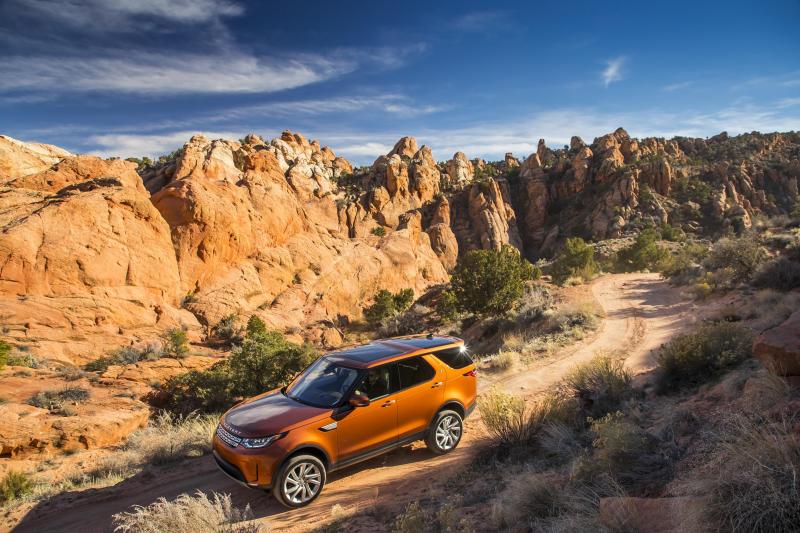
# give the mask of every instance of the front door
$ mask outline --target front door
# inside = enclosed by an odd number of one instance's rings
[[[368,370],[355,391],[367,395],[372,403],[365,407],[356,407],[339,419],[337,429],[340,460],[348,460],[382,447],[394,444],[398,439],[397,416],[397,403],[394,397],[395,383],[392,374],[392,365],[386,365]]]

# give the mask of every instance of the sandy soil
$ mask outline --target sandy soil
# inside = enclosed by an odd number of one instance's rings
[[[274,531],[307,531],[320,526],[338,515],[380,504],[382,512],[395,513],[411,501],[438,497],[444,481],[485,443],[477,413],[467,421],[465,435],[458,449],[447,456],[435,457],[417,443],[346,470],[332,474],[323,494],[314,504],[299,510],[288,511],[278,505],[270,495],[240,487],[218,472],[211,457],[189,460],[160,477],[145,472],[113,487],[61,494],[32,508],[13,531],[17,532],[71,531],[111,531],[111,515],[135,505],[147,505],[159,497],[173,498],[183,492],[206,491],[229,492],[237,506],[250,505],[257,519],[266,523]],[[654,366],[654,351],[670,337],[692,323],[692,304],[682,299],[679,290],[671,287],[656,274],[636,273],[604,276],[592,283],[591,291],[607,315],[594,335],[560,352],[558,357],[525,370],[519,370],[497,381],[510,391],[528,395],[540,393],[553,385],[574,366],[590,359],[598,352],[612,352],[626,356],[626,364],[634,374],[644,373]]]

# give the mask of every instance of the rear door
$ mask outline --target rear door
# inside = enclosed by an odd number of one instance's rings
[[[470,408],[475,401],[477,394],[477,385],[476,366],[466,351],[461,347],[455,347],[434,352],[433,356],[443,362],[446,369],[445,399],[459,401],[466,409]]]
[[[398,433],[400,439],[425,431],[436,411],[442,402],[444,389],[445,371],[439,362],[427,355],[404,359],[395,363],[399,390],[396,394],[398,413]]]
[[[393,365],[389,364],[367,370],[356,391],[367,395],[371,401],[370,405],[363,407],[356,407],[337,422],[338,443],[340,460],[350,459],[384,446],[390,446],[398,440],[397,407],[393,371]]]

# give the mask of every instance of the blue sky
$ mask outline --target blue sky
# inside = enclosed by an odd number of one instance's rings
[[[470,157],[498,158],[510,150],[520,157],[532,151],[540,137],[553,147],[565,144],[574,133],[588,140],[622,125],[635,136],[707,136],[727,132],[800,130],[800,1],[734,2],[469,2],[250,2],[239,0],[0,0],[0,132],[17,138],[57,144],[76,152],[110,156],[159,155],[173,150],[198,131],[213,137],[238,138],[251,131],[270,139],[286,128],[316,139],[359,164],[368,164],[403,135],[414,135],[442,161],[461,149]]]

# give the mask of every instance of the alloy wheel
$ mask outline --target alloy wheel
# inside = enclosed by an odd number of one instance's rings
[[[310,462],[302,462],[297,464],[290,470],[283,483],[283,492],[287,500],[294,504],[302,504],[308,502],[316,496],[320,489],[322,482],[322,478],[321,473],[316,465]]]
[[[447,451],[455,447],[460,437],[462,429],[461,426],[461,421],[456,417],[451,415],[447,415],[440,420],[436,428],[435,435],[436,443],[442,450]]]

